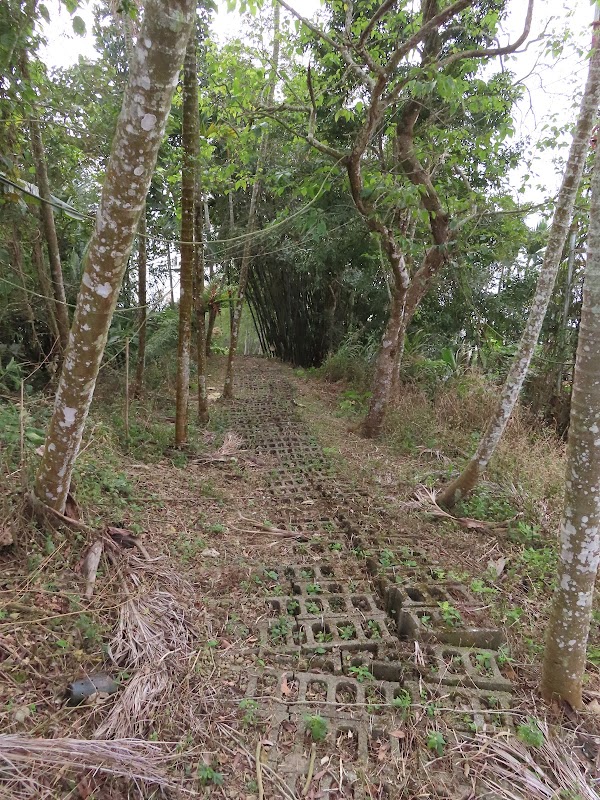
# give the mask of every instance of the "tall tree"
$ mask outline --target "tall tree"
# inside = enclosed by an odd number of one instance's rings
[[[180,276],[179,325],[177,363],[175,443],[178,447],[187,442],[190,369],[190,357],[195,259],[194,233],[195,179],[196,171],[198,98],[197,87],[197,48],[196,37],[192,35],[188,43],[185,55],[183,83],[182,129],[181,206],[181,243]]]
[[[556,203],[556,207],[536,288],[520,344],[507,376],[496,408],[474,454],[461,474],[444,489],[437,498],[439,504],[450,508],[472,491],[493,455],[514,409],[529,367],[551,297],[572,218],[574,205],[583,172],[590,139],[600,100],[600,50],[596,32],[597,20],[595,23],[593,42],[586,84],[566,166]],[[595,20],[600,12],[596,7]]]
[[[179,72],[195,12],[194,0],[148,0],[145,6],[143,22],[137,41],[110,155],[94,232],[87,253],[81,287],[41,464],[36,477],[35,494],[38,500],[59,512],[64,511],[74,465],[80,446],[111,321],[139,220],[142,211],[166,125]]]
[[[560,534],[560,548],[556,586],[547,635],[541,687],[543,696],[548,700],[560,698],[576,709],[583,708],[582,689],[595,583],[600,557],[600,400],[600,152],[597,148],[591,188],[591,205],[582,311],[572,393],[566,476],[566,490]],[[594,25],[593,62],[600,51],[600,9],[597,5]]]
[[[330,99],[318,95],[309,69],[308,86],[311,109],[307,138],[309,143],[346,169],[353,203],[371,232],[379,238],[388,263],[391,294],[388,317],[375,367],[370,406],[362,429],[369,438],[381,432],[404,342],[406,330],[421,302],[448,261],[459,218],[473,212],[475,193],[465,173],[467,136],[448,136],[458,118],[473,142],[475,123],[484,108],[491,122],[485,127],[485,145],[491,162],[508,124],[498,113],[497,98],[486,103],[484,82],[474,79],[479,61],[513,52],[528,38],[534,1],[529,0],[523,33],[515,42],[504,47],[493,47],[503,3],[494,4],[494,10],[486,15],[479,0],[457,0],[449,5],[435,0],[422,0],[417,11],[412,3],[383,3],[368,13],[358,4],[332,4],[332,24],[327,32],[304,17],[283,0],[277,0],[320,40],[315,48],[317,59],[326,64],[336,63],[336,81],[349,76],[346,104],[336,112],[351,123],[345,131],[346,148],[331,146],[327,128],[317,128]],[[415,265],[411,256],[411,214],[424,219],[429,227],[427,244]],[[419,140],[420,130],[432,128],[431,140],[425,148]]]
[[[138,344],[134,396],[142,397],[144,390],[145,358],[147,326],[147,243],[146,208],[144,204],[138,228],[138,303],[139,309]]]
[[[251,197],[243,252],[241,260],[237,292],[231,324],[229,349],[223,395],[226,400],[234,397],[234,360],[238,342],[242,315],[246,294],[253,247],[252,235],[255,231],[257,204],[262,182],[262,174],[267,156],[269,140],[268,131],[264,130],[261,137]],[[266,97],[266,106],[272,106],[274,97],[279,65],[280,43],[280,7],[275,0],[273,23],[273,38],[271,66]]]

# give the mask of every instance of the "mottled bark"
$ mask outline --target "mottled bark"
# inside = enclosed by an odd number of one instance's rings
[[[448,485],[437,498],[439,504],[450,508],[472,491],[493,455],[514,409],[530,364],[552,293],[571,221],[574,204],[584,168],[589,142],[600,99],[600,50],[594,46],[590,59],[588,76],[577,123],[556,204],[556,208],[550,230],[544,258],[528,317],[518,350],[511,365],[495,411],[480,441],[476,452],[461,475]]]
[[[66,300],[58,241],[52,207],[50,203],[51,196],[44,149],[40,126],[37,119],[31,119],[30,124],[30,134],[33,156],[35,164],[36,176],[41,202],[40,214],[42,221],[49,259],[54,301],[55,301],[55,317],[58,325],[61,348],[65,352],[68,342],[70,325]]]
[[[586,659],[586,646],[589,632],[596,575],[600,556],[600,406],[600,157],[597,151],[592,181],[589,235],[581,320],[572,394],[566,478],[566,496],[560,535],[560,549],[557,580],[547,637],[541,687],[543,696],[548,700],[560,698],[577,710],[583,707],[582,688]]]
[[[234,376],[233,365],[238,343],[242,315],[247,289],[248,277],[252,255],[252,238],[256,225],[256,208],[261,185],[261,177],[266,157],[268,146],[268,132],[264,131],[261,138],[254,182],[251,197],[245,241],[241,263],[237,295],[230,326],[230,340],[226,372],[222,398],[232,399],[234,394]],[[280,6],[275,3],[274,12],[273,29],[274,33],[271,66],[266,102],[268,107],[273,104],[279,62],[280,44]]]
[[[144,392],[145,359],[147,324],[147,264],[146,211],[144,206],[138,228],[138,303],[139,307],[138,330],[138,346],[134,392],[134,397],[141,398]]]
[[[177,363],[175,445],[181,447],[187,440],[190,364],[191,329],[193,301],[194,263],[194,216],[195,194],[195,120],[198,114],[197,91],[196,44],[193,35],[189,40],[185,56],[183,84],[182,129],[181,232],[180,271],[179,328]]]
[[[169,112],[181,62],[195,11],[195,3],[190,0],[148,0],[114,137],[94,232],[89,245],[75,314],[41,464],[36,478],[35,493],[38,499],[58,511],[63,512],[108,333],[140,215],[143,208]]]

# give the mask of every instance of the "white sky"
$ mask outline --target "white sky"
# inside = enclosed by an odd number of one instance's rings
[[[540,43],[535,41],[544,29],[560,32],[569,27],[586,48],[591,37],[592,6],[585,0],[536,0],[531,37],[534,41],[522,52],[506,62],[506,66],[515,73],[518,79],[524,79],[526,94],[515,110],[517,137],[528,136],[534,144],[544,134],[544,125],[551,123],[559,127],[575,119],[577,101],[585,80],[586,72],[586,57],[577,55],[571,47],[559,62],[551,56],[540,57]],[[66,67],[75,63],[80,55],[93,58],[95,54],[91,32],[93,17],[90,2],[77,13],[86,21],[88,32],[84,38],[73,33],[70,15],[56,0],[46,0],[51,16],[51,24],[43,26],[49,44],[41,49],[41,55],[48,66]],[[548,150],[535,156],[533,169],[523,168],[511,178],[516,187],[528,171],[540,188],[530,187],[524,197],[529,201],[537,202],[557,188],[559,173],[553,164],[553,157],[558,151]],[[240,17],[235,13],[227,13],[225,0],[219,0],[219,12],[214,16],[213,32],[220,40],[240,34]],[[510,0],[506,27],[508,36],[501,37],[502,43],[516,37],[522,29],[526,5],[525,0]],[[296,0],[295,5],[304,15],[309,16],[322,6],[319,0]]]

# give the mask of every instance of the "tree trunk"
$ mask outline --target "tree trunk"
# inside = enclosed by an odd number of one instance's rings
[[[147,265],[146,210],[144,206],[138,228],[138,295],[139,315],[138,347],[134,393],[134,397],[141,398],[144,392],[145,355],[147,326]]]
[[[183,55],[195,12],[194,0],[148,0],[114,138],[95,228],[89,245],[74,319],[41,464],[36,478],[35,495],[41,502],[60,512],[64,511],[74,465],[79,449],[109,329],[140,215],[142,211],[164,132]]]
[[[48,318],[48,327],[56,345],[60,345],[60,336],[56,316],[56,309],[51,282],[44,261],[44,257],[39,237],[42,234],[37,232],[32,243],[32,258],[36,271],[41,291],[44,297]]]
[[[597,489],[600,485],[600,157],[597,151],[592,182],[589,235],[581,320],[572,395],[567,465],[565,502],[560,534],[560,550],[557,579],[546,643],[541,688],[544,699],[562,698],[575,710],[583,707],[582,690],[595,581],[600,555],[600,506]]]
[[[40,214],[42,221],[49,257],[53,291],[55,303],[55,315],[59,331],[60,343],[63,354],[67,347],[70,326],[63,279],[58,241],[54,219],[53,209],[50,203],[51,195],[46,164],[45,152],[39,123],[37,119],[30,119],[30,134],[37,181],[41,202]]]
[[[176,403],[175,445],[181,447],[187,440],[188,408],[189,395],[191,329],[193,301],[194,263],[195,253],[194,240],[195,170],[195,120],[198,114],[197,91],[196,38],[192,35],[189,40],[185,56],[183,86],[182,123],[182,168],[180,277],[179,330],[177,364]]]
[[[565,171],[559,193],[544,258],[527,322],[522,337],[518,351],[513,361],[500,396],[499,402],[475,453],[462,474],[447,486],[437,498],[439,504],[450,508],[472,491],[495,451],[515,406],[532,358],[551,296],[570,224],[575,200],[585,164],[587,150],[600,99],[600,49],[595,47],[596,35],[594,35],[594,48],[591,54],[587,81]]]
[[[173,280],[172,263],[170,245],[167,241],[167,248],[166,253],[168,272],[170,295],[170,306],[173,310],[175,307],[174,291]]]
[[[19,233],[17,225],[13,221],[13,234],[11,243],[14,261],[14,267],[23,290],[23,303],[27,320],[31,330],[32,343],[38,356],[43,356],[43,350],[37,334],[35,323],[35,316],[30,302],[26,278],[23,269],[22,251],[19,239]]]
[[[266,157],[268,146],[268,133],[264,131],[261,138],[254,183],[252,191],[246,235],[240,270],[238,290],[230,328],[230,340],[225,380],[222,398],[232,399],[234,394],[234,383],[233,364],[238,342],[242,314],[246,293],[250,263],[252,255],[252,235],[255,229],[256,221],[256,207],[261,185],[261,175]],[[267,106],[271,106],[273,102],[279,62],[280,42],[280,4],[275,3],[274,8],[273,29],[274,33],[271,66],[271,72],[268,85]]]
[[[205,287],[205,278],[204,273],[205,267],[203,229],[203,212],[199,187],[199,181],[197,178],[197,189],[195,215],[195,228],[196,256],[195,260],[196,274],[195,290],[196,298],[197,333],[197,363],[198,385],[198,419],[200,424],[205,424],[209,422],[209,417],[207,391],[207,358],[206,309],[204,297]]]
[[[380,433],[383,423],[393,383],[399,342],[403,340],[405,331],[404,318],[405,294],[394,287],[392,302],[388,320],[377,360],[372,386],[372,394],[368,413],[363,423],[362,432],[368,438],[372,438]]]
[[[212,339],[218,311],[217,306],[214,304],[210,306],[208,324],[206,333],[205,352],[207,357],[209,357],[211,352]]]

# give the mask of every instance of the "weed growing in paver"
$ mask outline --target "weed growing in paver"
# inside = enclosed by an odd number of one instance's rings
[[[353,676],[359,683],[374,680],[374,676],[370,670],[367,665],[360,665],[356,666],[351,666],[349,669],[349,674]]]
[[[322,590],[320,584],[316,583],[310,583],[312,584],[307,584],[306,589],[307,594],[312,595],[318,594],[322,592]]]
[[[279,620],[272,625],[269,630],[269,636],[274,643],[284,643],[288,634],[290,631],[290,621],[285,617],[280,617]]]
[[[356,638],[356,630],[353,624],[344,625],[338,626],[338,631],[341,638],[346,641]]]
[[[299,601],[295,600],[290,600],[287,604],[287,614],[291,616],[295,616],[299,614],[300,610],[300,605]]]
[[[371,619],[367,621],[367,638],[375,640],[381,638],[381,629],[379,623]]]
[[[497,590],[495,587],[489,586],[481,579],[472,579],[470,586],[471,591],[475,594],[479,594],[483,595],[488,594],[496,594]]]
[[[476,656],[477,672],[488,675],[492,673],[492,656],[491,652],[486,651],[486,652],[477,653]]]
[[[318,715],[306,715],[304,719],[306,730],[309,735],[314,742],[318,742],[322,741],[326,738],[328,731],[328,725],[327,720]]]
[[[321,643],[328,643],[333,641],[333,634],[329,632],[325,631],[319,631],[315,636],[316,640]]]
[[[318,614],[322,611],[322,607],[317,603],[313,601],[308,601],[306,604],[306,608],[309,614]]]
[[[458,610],[448,601],[438,602],[441,616],[446,625],[450,627],[454,627],[462,623],[462,619]]]
[[[412,699],[410,693],[405,689],[399,689],[392,701],[392,706],[397,709],[400,710],[402,719],[406,720],[410,713],[410,708],[412,704]]]
[[[507,645],[503,644],[499,647],[497,652],[496,659],[499,666],[504,666],[504,665],[513,663],[514,659],[510,655]]]

